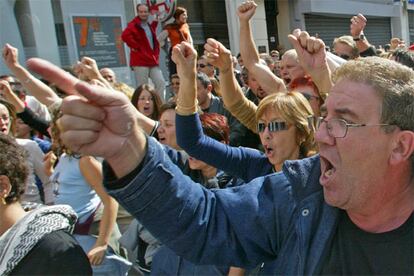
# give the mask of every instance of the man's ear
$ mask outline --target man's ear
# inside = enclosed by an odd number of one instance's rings
[[[5,175],[0,175],[0,198],[4,198],[5,196],[9,195],[9,194],[11,190],[11,186],[9,178]]]
[[[207,87],[207,89],[210,93],[213,89],[213,85],[212,84],[208,84]]]
[[[395,140],[391,154],[391,158],[390,160],[392,165],[395,165],[401,162],[406,162],[404,161],[410,160],[411,157],[414,153],[414,132],[406,130],[402,131],[401,131],[396,135]]]

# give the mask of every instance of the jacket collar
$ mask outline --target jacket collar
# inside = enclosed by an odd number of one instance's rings
[[[299,200],[303,199],[313,193],[320,191],[322,188],[319,182],[319,178],[321,173],[320,168],[320,161],[319,154],[318,154],[311,157],[299,160],[290,160],[285,162],[282,169],[292,186],[293,197]]]

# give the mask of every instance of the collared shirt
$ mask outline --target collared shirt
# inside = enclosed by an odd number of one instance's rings
[[[149,25],[147,22],[143,22],[142,21],[141,26],[145,32],[147,38],[151,47],[151,49],[155,49],[154,48],[153,36]]]

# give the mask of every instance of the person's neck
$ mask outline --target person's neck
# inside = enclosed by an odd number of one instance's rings
[[[414,180],[411,180],[400,192],[386,197],[387,200],[383,200],[371,208],[370,212],[360,212],[351,210],[347,210],[348,215],[352,222],[364,231],[375,233],[381,233],[391,231],[401,226],[414,212]]]
[[[2,235],[17,222],[27,214],[23,209],[20,203],[15,202],[10,204],[0,206],[0,236]]]
[[[206,101],[202,102],[204,103],[199,104],[200,108],[203,110],[205,110],[209,108],[211,104],[212,96],[212,95],[210,92],[207,97]]]
[[[285,160],[280,163],[276,164],[274,164],[273,168],[275,172],[278,172],[282,170],[284,162],[287,160],[293,160],[300,159],[300,147],[298,146],[291,154],[291,156]]]
[[[201,169],[201,171],[204,177],[207,177],[205,178],[210,179],[216,176],[217,172],[217,169],[211,166],[206,166],[205,168]]]

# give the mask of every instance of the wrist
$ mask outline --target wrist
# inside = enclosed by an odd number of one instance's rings
[[[353,36],[353,39],[356,43],[357,41],[361,41],[365,40],[365,36],[363,32],[362,31],[359,35]]]
[[[136,124],[119,151],[114,155],[107,158],[106,159],[116,176],[120,178],[128,174],[136,168],[142,161],[145,155],[146,147],[146,139],[144,134],[140,128]]]
[[[15,75],[16,73],[14,72],[17,72],[23,69],[23,67],[17,62],[15,63],[9,64],[8,67]]]

